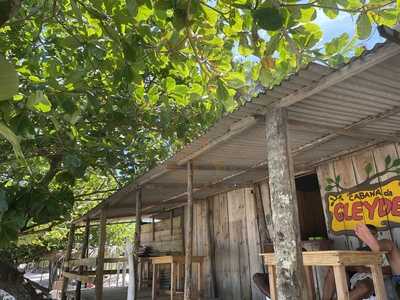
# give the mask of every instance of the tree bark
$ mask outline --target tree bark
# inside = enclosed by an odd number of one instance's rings
[[[37,294],[36,294],[35,290],[30,284],[30,283],[25,280],[22,273],[17,270],[14,266],[6,262],[0,261],[0,289],[5,291],[19,300],[37,300],[43,298]]]
[[[3,25],[16,14],[17,10],[20,8],[21,4],[21,0],[7,0],[5,1],[0,1],[0,27]]]
[[[292,161],[288,142],[287,121],[287,111],[283,108],[275,108],[267,114],[266,123],[266,133],[269,183],[271,198],[271,203],[273,226],[273,241],[275,254],[277,261],[277,287],[278,299],[282,300],[291,299],[309,299],[305,287],[305,274],[302,259],[302,251],[300,237],[298,211]]]

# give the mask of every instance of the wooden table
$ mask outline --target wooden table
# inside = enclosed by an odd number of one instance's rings
[[[180,279],[182,275],[181,272],[181,268],[185,263],[185,256],[162,256],[158,257],[150,257],[153,266],[152,289],[152,300],[156,300],[157,288],[157,283],[159,267],[158,266],[162,264],[170,264],[171,268],[171,283],[170,292],[171,300],[173,300],[176,293],[176,288],[180,283]],[[201,289],[202,268],[203,260],[203,256],[192,256],[192,263],[199,265],[198,269],[197,278],[197,289],[200,296]]]
[[[303,252],[303,262],[306,269],[309,270],[313,266],[329,266],[333,267],[338,300],[349,300],[349,293],[345,268],[347,266],[367,266],[371,268],[371,273],[373,278],[373,282],[377,299],[382,300],[386,300],[387,297],[383,279],[381,264],[384,252],[351,251],[311,251],[307,252]],[[271,297],[272,300],[277,299],[276,284],[276,259],[274,253],[260,254],[263,256],[264,262],[268,267]]]

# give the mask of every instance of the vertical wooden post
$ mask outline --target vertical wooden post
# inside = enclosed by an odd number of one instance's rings
[[[278,107],[271,110],[266,117],[266,133],[268,174],[271,199],[271,203],[273,226],[273,238],[274,249],[277,260],[277,292],[280,300],[291,299],[309,299],[305,285],[305,275],[302,257],[302,251],[300,238],[298,212],[293,167],[288,139],[287,120],[287,112],[285,108]]]
[[[217,298],[218,295],[216,283],[215,256],[215,248],[213,234],[213,216],[211,208],[212,204],[212,198],[204,200],[206,201],[206,225],[208,249],[207,250],[207,256],[208,270],[210,270],[210,298]]]
[[[184,295],[184,300],[191,300],[192,290],[192,255],[193,233],[193,172],[192,163],[190,160],[187,164],[187,204],[186,227],[186,231],[187,233],[185,241],[185,272]]]
[[[152,240],[155,241],[155,218],[153,215],[152,220]]]
[[[173,208],[170,212],[170,233],[172,239],[173,233],[173,223],[174,215],[174,211]]]
[[[64,268],[65,271],[69,271],[69,267],[68,265],[71,258],[72,251],[75,237],[75,225],[71,224],[68,238],[68,242],[64,263],[66,265]],[[67,298],[66,291],[67,293],[69,279],[64,276],[63,279],[62,291],[61,298],[62,300],[66,300]]]
[[[95,288],[96,300],[102,300],[103,298],[103,286],[104,264],[105,249],[106,235],[106,215],[104,210],[101,210],[100,217],[99,240],[99,244],[97,260],[96,273],[95,284]]]
[[[136,220],[135,229],[134,250],[134,278],[135,282],[134,286],[134,300],[138,299],[138,290],[139,276],[141,276],[140,272],[138,270],[139,253],[141,238],[142,206],[142,192],[140,188],[139,187],[136,191]]]
[[[83,259],[87,257],[86,255],[87,253],[88,245],[89,241],[90,223],[90,219],[88,218],[86,219],[84,235],[82,245],[80,258]],[[76,300],[80,300],[81,298],[81,285],[82,285],[81,281],[77,281],[76,289],[75,294],[75,298]],[[79,274],[82,274],[84,270],[84,266],[79,266]]]

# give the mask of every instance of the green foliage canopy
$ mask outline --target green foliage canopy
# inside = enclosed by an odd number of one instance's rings
[[[0,141],[0,170],[1,182],[0,205],[0,241],[7,242],[16,239],[19,233],[48,222],[68,216],[77,194],[77,185],[90,182],[92,172],[113,178],[122,185],[170,154],[204,130],[225,112],[230,111],[256,93],[258,83],[269,88],[314,59],[334,66],[346,62],[352,55],[361,53],[362,48],[357,48],[358,41],[370,37],[373,24],[393,25],[398,21],[399,7],[394,0],[311,0],[307,1],[285,0],[218,0],[214,1],[196,0],[53,0],[23,1],[16,15],[0,28],[0,64],[13,63],[18,74],[20,90],[12,96],[15,83],[12,70],[0,69],[0,134],[5,138]],[[354,25],[357,33],[355,37],[344,34],[321,46],[323,33],[316,21],[317,15],[322,13],[333,20],[342,13],[352,15],[356,21]]]

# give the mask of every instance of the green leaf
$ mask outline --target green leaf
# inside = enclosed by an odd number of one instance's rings
[[[349,37],[348,33],[344,33],[338,37],[333,39],[329,42],[325,44],[325,51],[326,55],[331,56],[338,53],[342,51],[345,46],[349,43]]]
[[[368,38],[370,36],[372,29],[371,21],[370,20],[368,15],[364,13],[361,13],[358,18],[357,21],[357,34],[360,40],[364,40]]]
[[[373,171],[373,167],[371,163],[368,163],[365,167],[365,171],[367,175],[367,177],[371,177],[369,176],[371,175]]]
[[[262,85],[266,87],[270,87],[273,81],[273,79],[271,71],[261,66],[258,79]]]
[[[400,166],[400,159],[398,158],[396,158],[393,162],[392,167],[395,167]]]
[[[167,77],[165,81],[165,84],[166,90],[170,93],[175,89],[176,85],[175,79],[174,79],[171,77]]]
[[[391,163],[392,159],[390,155],[387,155],[385,158],[385,168],[388,169]]]
[[[279,9],[272,7],[262,7],[260,8],[259,8],[253,12],[253,17],[254,19],[257,23],[260,28],[270,31],[275,31],[280,29],[283,25],[283,17],[281,12]]]
[[[9,63],[3,58],[0,55],[0,101],[9,99],[11,98],[17,93],[19,84],[18,75],[13,65]]]
[[[128,12],[130,16],[135,16],[137,13],[137,1],[135,0],[126,0],[126,7]]]
[[[224,102],[228,100],[230,96],[229,97],[229,93],[225,85],[221,79],[218,79],[217,82],[217,97],[220,101]]]
[[[70,1],[72,9],[74,13],[74,14],[78,20],[78,21],[82,27],[83,24],[82,15],[82,13],[78,4],[76,1],[77,0],[72,0]]]
[[[80,167],[82,162],[81,163],[81,159],[75,154],[68,153],[67,155],[66,153],[64,160],[64,164],[65,168],[69,170],[73,170]]]
[[[36,110],[40,112],[46,113],[50,111],[51,111],[52,105],[48,98],[47,97],[43,92],[43,91],[38,90],[40,91],[36,91],[30,95],[27,101],[27,107],[31,109],[32,110]]]
[[[299,21],[303,23],[305,23],[313,21],[317,17],[317,13],[315,8],[311,7],[309,8],[301,8],[300,11],[300,17]]]
[[[329,185],[328,184],[325,188],[326,191],[332,191],[334,187],[335,186]]]
[[[338,185],[339,184],[341,180],[341,176],[339,175],[338,174],[335,178],[335,183]]]
[[[138,10],[137,14],[135,18],[137,22],[146,21],[153,15],[153,9],[149,8],[145,3],[145,5],[141,5],[138,9]]]
[[[335,181],[331,178],[326,178],[326,182],[329,184],[333,184],[334,182]]]
[[[8,210],[8,204],[6,191],[5,191],[2,189],[0,189],[0,220],[1,222],[1,217],[4,212]]]
[[[6,139],[9,141],[13,148],[15,154],[17,158],[22,159],[24,158],[23,152],[22,152],[18,137],[7,127],[4,123],[0,122],[0,135],[1,135]]]

